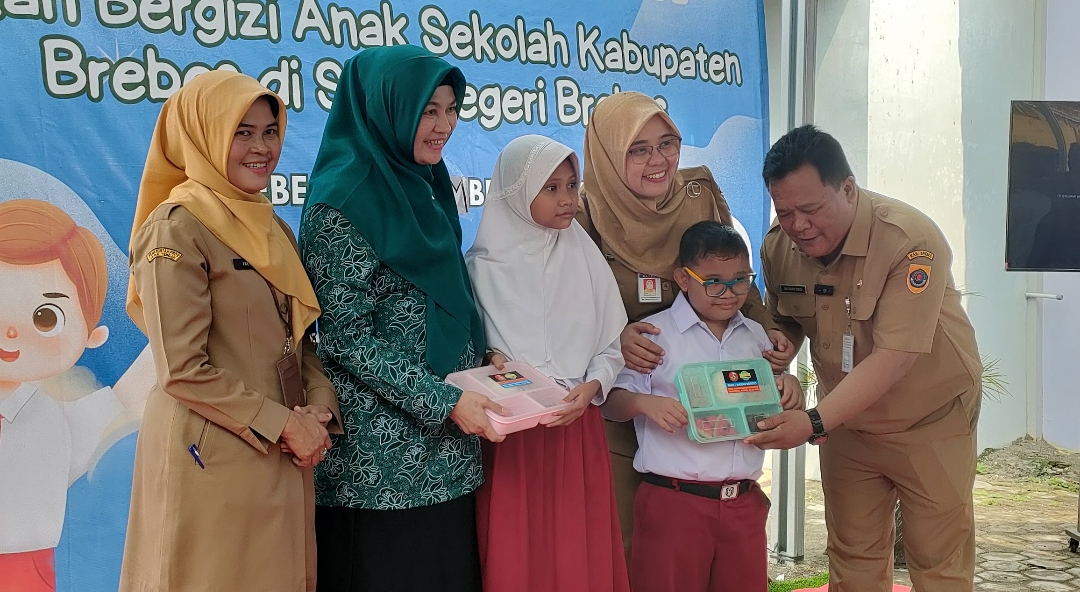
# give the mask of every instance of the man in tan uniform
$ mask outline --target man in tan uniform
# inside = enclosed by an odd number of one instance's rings
[[[766,157],[763,174],[777,212],[777,221],[766,235],[761,251],[770,320],[796,343],[808,336],[817,377],[820,404],[814,410],[786,412],[762,422],[769,431],[747,439],[762,448],[791,448],[808,441],[820,444],[832,592],[884,592],[892,589],[893,511],[898,497],[904,522],[905,548],[912,581],[917,592],[971,592],[975,553],[972,489],[975,472],[975,433],[981,398],[981,365],[973,331],[951,277],[951,251],[941,231],[926,215],[907,204],[858,188],[838,141],[815,127],[805,126],[789,132],[774,145]]]

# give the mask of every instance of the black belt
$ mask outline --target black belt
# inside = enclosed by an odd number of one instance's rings
[[[753,480],[743,480],[727,482],[719,485],[709,485],[665,477],[650,473],[645,473],[643,477],[646,483],[711,499],[725,501],[733,499],[748,492],[757,483]]]

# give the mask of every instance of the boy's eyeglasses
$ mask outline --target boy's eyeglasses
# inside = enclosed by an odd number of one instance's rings
[[[670,158],[679,154],[681,146],[681,139],[677,138],[673,138],[664,141],[656,145],[638,146],[628,150],[628,154],[632,163],[637,164],[644,164],[648,162],[652,155],[655,148],[664,158]]]
[[[727,281],[716,279],[712,279],[706,280],[702,278],[689,268],[683,267],[685,271],[705,288],[706,295],[710,297],[720,297],[730,289],[734,295],[738,296],[747,295],[757,274],[752,273],[734,280]]]

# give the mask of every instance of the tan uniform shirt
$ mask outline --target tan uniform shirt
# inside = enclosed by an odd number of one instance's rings
[[[131,273],[143,303],[145,321],[158,379],[148,398],[137,445],[131,505],[120,587],[121,592],[240,590],[311,592],[315,586],[314,495],[312,470],[298,468],[280,451],[279,438],[288,417],[275,364],[283,355],[286,331],[269,284],[182,206],[166,203],[156,208],[134,239],[130,255]],[[329,406],[341,426],[336,396],[312,347],[302,348],[302,376],[309,403]],[[196,444],[205,467],[200,469],[188,449]]]
[[[860,190],[855,219],[839,257],[828,265],[802,253],[777,223],[767,233],[761,252],[770,325],[781,329],[797,344],[808,336],[815,371],[819,380],[818,397],[826,396],[846,376],[842,369],[845,333],[854,336],[853,365],[857,365],[877,347],[920,354],[910,372],[870,407],[845,423],[846,428],[879,434],[899,432],[946,414],[953,399],[959,396],[972,426],[977,418],[981,392],[981,364],[972,325],[965,314],[951,274],[951,251],[940,229],[925,214],[903,202]]]
[[[638,272],[617,259],[593,225],[588,212],[588,203],[587,188],[584,189],[577,216],[577,220],[593,238],[609,263],[618,285],[629,320],[635,322],[653,314],[670,308],[679,292],[679,288],[673,278],[660,278],[660,302],[639,303],[638,284]],[[702,184],[702,195],[694,199],[712,199],[715,204],[715,219],[729,226],[733,225],[730,208],[707,167],[701,166],[692,168],[680,169],[676,182],[686,185],[694,181]],[[765,320],[766,312],[759,291],[753,286],[742,311],[745,316],[759,322]],[[681,234],[669,238],[677,243],[681,240]]]

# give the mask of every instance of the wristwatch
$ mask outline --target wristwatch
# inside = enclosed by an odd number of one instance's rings
[[[810,418],[813,430],[813,433],[808,440],[808,443],[812,445],[819,445],[824,443],[827,441],[828,435],[824,428],[824,426],[820,416],[816,408],[810,408],[805,411]]]

